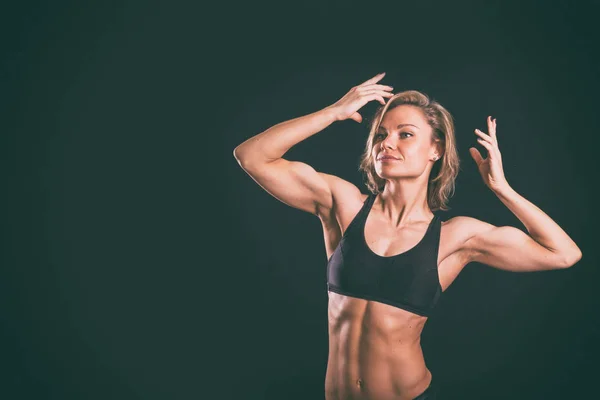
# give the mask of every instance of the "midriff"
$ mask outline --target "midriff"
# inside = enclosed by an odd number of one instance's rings
[[[427,318],[390,305],[329,292],[328,311],[329,352],[325,384],[326,400],[412,400],[427,389],[431,381],[431,374],[426,366],[420,343],[420,336]]]

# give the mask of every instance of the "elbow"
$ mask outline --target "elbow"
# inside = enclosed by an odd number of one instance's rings
[[[235,159],[242,168],[244,168],[247,163],[247,157],[243,154],[244,152],[240,150],[240,146],[237,146],[233,151],[233,155]]]
[[[582,256],[582,252],[578,247],[574,252],[563,257],[563,261],[561,265],[561,268],[569,268],[571,267],[581,260]]]
[[[261,165],[263,162],[263,158],[259,157],[256,151],[250,151],[247,147],[246,149],[243,144],[236,147],[233,151],[233,155],[236,160],[241,167],[245,170],[256,165]]]
[[[237,146],[233,151],[233,156],[239,164],[240,162],[241,164],[242,155],[240,150],[240,146]]]
[[[243,148],[243,144],[236,147],[233,151],[233,155],[236,160],[242,169],[246,171],[260,169],[264,165],[272,161],[278,160],[276,158],[270,159],[264,157],[258,152],[247,148]]]

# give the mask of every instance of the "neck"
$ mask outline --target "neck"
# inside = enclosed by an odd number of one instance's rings
[[[413,180],[405,180],[387,180],[384,190],[377,197],[375,202],[389,221],[397,227],[399,227],[413,223],[427,221],[431,220],[433,214],[428,205],[427,198],[427,181]]]

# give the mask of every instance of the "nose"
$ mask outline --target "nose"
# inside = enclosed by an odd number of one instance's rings
[[[381,142],[382,147],[391,149],[394,148],[395,144],[394,139],[392,134],[388,135],[382,140],[382,144]]]

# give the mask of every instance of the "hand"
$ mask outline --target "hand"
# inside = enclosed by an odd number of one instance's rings
[[[335,110],[335,116],[338,121],[344,120],[350,118],[361,124],[363,118],[357,111],[368,102],[373,100],[377,100],[383,105],[385,105],[384,97],[392,97],[394,93],[388,92],[394,89],[390,86],[375,83],[379,81],[385,76],[385,73],[381,73],[359,85],[354,87],[343,97],[329,108]]]
[[[469,149],[471,155],[477,164],[480,173],[485,183],[492,191],[496,192],[504,189],[509,186],[504,175],[501,156],[498,145],[496,134],[496,121],[489,116],[487,120],[489,135],[475,128],[475,134],[479,135],[478,142],[488,150],[488,157],[484,160],[479,152],[474,146]]]

